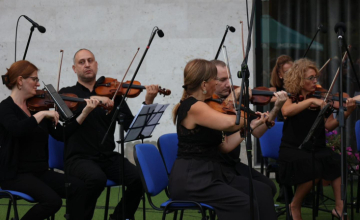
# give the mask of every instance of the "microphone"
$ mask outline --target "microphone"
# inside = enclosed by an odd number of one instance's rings
[[[343,38],[343,36],[346,31],[346,25],[342,22],[340,22],[336,24],[334,28],[335,32],[336,34],[337,32],[338,38]]]
[[[228,26],[228,27],[231,32],[235,32],[236,29],[232,26]]]
[[[46,29],[42,26],[39,25],[31,19],[25,15],[22,16],[27,19],[30,23],[33,23],[31,24],[39,30],[39,32],[44,33],[46,32]]]
[[[325,27],[321,24],[318,26],[318,30],[322,32],[323,33],[327,33],[327,28]]]
[[[164,37],[164,32],[160,29],[158,29],[157,33],[160,38]]]

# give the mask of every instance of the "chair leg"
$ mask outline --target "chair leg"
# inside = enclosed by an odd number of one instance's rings
[[[359,202],[360,198],[360,175],[358,179],[357,191],[357,195],[356,202],[357,200],[356,205],[356,212],[359,213],[360,205],[360,200]]]
[[[12,203],[12,199],[9,199],[9,201],[7,213],[6,220],[9,220],[10,214]]]
[[[177,217],[178,211],[177,209],[174,213],[173,219],[176,220],[177,220]],[[182,209],[181,211],[183,211]],[[182,216],[182,215],[181,214],[181,216]],[[181,218],[182,220],[182,217]],[[164,220],[165,220],[165,219],[164,218]]]
[[[146,202],[145,199],[146,201],[145,194],[144,192],[143,196],[142,201],[143,199],[143,220],[146,220],[146,207],[145,206]]]
[[[104,220],[107,220],[108,218],[108,211],[109,205],[110,193],[111,187],[107,187],[106,200],[105,205]]]
[[[14,217],[15,215],[14,220],[19,220],[18,212],[17,207],[16,199],[14,198],[13,199],[13,203],[14,215]]]
[[[181,210],[180,215],[180,220],[184,219],[183,218],[184,210]]]
[[[353,220],[354,212],[354,204],[353,189],[353,171],[354,170],[350,169],[350,201],[351,205],[350,203],[351,213],[351,218],[349,219]]]
[[[319,199],[320,201],[320,190],[322,183],[322,182],[323,181],[319,180],[316,191],[316,200],[314,206],[313,204],[313,208],[315,212],[315,216],[318,217],[319,201],[320,203]]]

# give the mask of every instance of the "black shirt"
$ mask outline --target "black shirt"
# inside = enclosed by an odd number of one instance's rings
[[[105,110],[99,107],[95,108],[87,117],[79,128],[68,140],[65,154],[66,162],[81,158],[88,159],[96,159],[105,156],[111,156],[115,147],[114,134],[116,123],[113,123],[103,145],[100,145],[108,129],[115,111],[115,108],[121,103],[121,97],[116,97],[114,104],[114,108],[108,116]],[[61,89],[59,93],[71,93],[75,94],[80,98],[88,98],[96,95],[95,90],[96,86],[103,82],[99,79],[96,83],[92,92],[87,88],[80,84],[79,82],[74,86]],[[125,101],[120,111],[124,116],[124,130],[128,129],[134,117]],[[78,107],[74,112],[76,116],[80,114],[86,105],[86,102],[80,103]]]
[[[208,161],[210,160],[215,161],[219,161],[219,157],[218,152],[219,152],[218,147],[222,142],[222,132],[217,130],[198,125],[193,129],[188,129],[184,127],[181,123],[186,117],[188,112],[192,105],[199,101],[193,97],[189,97],[182,102],[178,109],[177,116],[177,132],[179,141],[178,146],[178,151],[177,158],[184,158],[186,159],[191,158],[204,160]]]
[[[34,172],[44,171],[48,169],[48,138],[49,132],[56,140],[62,140],[63,134],[63,128],[59,123],[55,130],[52,121],[48,120],[45,118],[38,124],[36,120],[33,116],[29,117],[18,105],[14,103],[13,99],[10,96],[0,103],[0,180],[7,180],[15,177],[17,173]],[[69,124],[68,129],[66,129],[67,135],[69,135],[74,132],[79,125],[77,122]],[[31,112],[32,115],[37,112]]]

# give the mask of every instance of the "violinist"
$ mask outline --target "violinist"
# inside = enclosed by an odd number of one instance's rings
[[[247,178],[249,178],[249,167],[245,164],[241,163],[239,158],[241,149],[238,145],[234,150],[226,154],[221,154],[223,164],[231,170],[237,175],[244,179],[244,183],[248,182]],[[229,77],[226,70],[227,66],[223,61],[217,60],[213,60],[212,63],[216,65],[217,71],[217,76],[218,82],[216,86],[215,93],[218,96],[223,99],[226,99],[230,94],[230,86]],[[275,196],[277,190],[274,182],[259,172],[253,169],[252,174],[253,179],[261,190],[262,191],[266,191],[270,188],[272,196]],[[269,120],[274,120],[277,114],[280,110],[287,98],[285,92],[278,92],[275,97],[280,97],[276,101],[273,109],[269,115]],[[237,97],[239,94],[239,89],[238,87],[236,94]],[[231,169],[231,167],[235,167],[235,169]]]
[[[250,215],[249,193],[248,182],[232,174],[228,175],[226,170],[223,169],[219,155],[219,151],[227,153],[235,149],[243,139],[240,136],[239,130],[243,125],[244,119],[240,120],[240,125],[235,124],[236,116],[221,113],[209,107],[204,101],[212,96],[215,91],[218,82],[217,77],[217,70],[215,65],[209,61],[201,59],[196,59],[188,62],[184,70],[184,90],[180,103],[175,106],[173,112],[174,123],[176,123],[179,142],[178,145],[178,154],[170,175],[169,182],[169,191],[172,199],[191,200],[212,205],[215,209],[219,220],[235,219],[242,218],[247,219]],[[270,186],[267,191],[258,190],[258,186],[255,182],[254,186],[255,198],[256,206],[258,210],[255,214],[256,217],[259,213],[258,219],[265,219],[269,220],[276,219],[276,217]],[[260,117],[250,122],[253,136],[260,136],[268,128],[264,123],[267,119],[263,113],[259,113]],[[235,132],[231,135],[225,136],[225,132]]]
[[[50,110],[35,112],[29,112],[26,104],[27,100],[36,94],[36,90],[39,86],[38,69],[35,65],[23,59],[12,64],[3,77],[3,82],[7,88],[11,90],[11,95],[0,103],[0,185],[2,189],[18,191],[29,195],[35,199],[38,203],[33,206],[22,218],[24,220],[28,219],[33,220],[37,219],[42,220],[49,217],[57,212],[61,208],[62,202],[61,198],[65,198],[65,179],[63,174],[49,170],[48,161],[48,134],[61,141],[63,137],[63,127],[58,123],[59,115],[56,111]],[[72,184],[68,187],[69,193],[69,197],[67,202],[71,219],[83,219],[84,204],[86,199],[86,193],[83,182],[77,178],[69,176],[68,181]],[[86,106],[81,112],[74,122],[70,122],[65,132],[68,137],[77,130],[91,111],[96,107],[99,102],[96,99],[86,100]]]
[[[285,91],[284,86],[284,82],[283,80],[286,72],[290,69],[293,64],[293,61],[291,57],[287,55],[282,55],[277,58],[276,63],[271,73],[271,77],[270,84],[274,87],[270,87],[269,90],[274,92],[279,91]],[[284,121],[284,118],[281,112],[282,111],[279,111],[277,117],[277,121]],[[271,102],[275,102],[276,101],[276,97],[271,98]]]
[[[271,73],[271,79],[270,83],[273,87],[268,88],[272,91],[280,91],[284,90],[284,84],[283,80],[286,72],[290,69],[293,64],[293,61],[291,57],[287,55],[282,55],[277,58],[276,63]]]
[[[298,59],[288,71],[284,78],[284,85],[287,91],[293,94],[303,95],[306,99],[297,103],[289,99],[285,103],[282,108],[282,112],[285,117],[282,139],[279,152],[279,173],[280,181],[288,185],[297,185],[295,194],[290,206],[291,213],[294,220],[302,219],[301,214],[301,205],[304,198],[311,189],[313,179],[319,180],[320,179],[329,180],[334,191],[335,203],[335,209],[332,210],[332,215],[339,218],[342,215],[343,205],[341,198],[341,178],[340,155],[336,154],[330,148],[326,147],[325,136],[325,129],[330,131],[336,128],[340,124],[332,113],[328,118],[323,120],[318,128],[314,133],[314,140],[304,150],[299,148],[309,131],[318,115],[320,110],[326,103],[321,99],[313,98],[309,98],[310,94],[315,91],[318,75],[318,70],[314,62],[307,59]],[[355,108],[355,103],[354,99],[350,98],[346,100],[347,110],[344,117],[347,118]],[[307,148],[312,148],[314,155],[314,162],[312,159],[312,152]],[[315,170],[313,167],[312,163],[314,163]]]
[[[108,178],[109,179],[121,185],[123,181],[120,175],[122,163],[120,153],[114,152],[115,146],[114,137],[115,125],[114,123],[104,143],[101,147],[100,144],[110,124],[112,118],[115,111],[112,111],[107,115],[104,109],[96,108],[88,117],[84,122],[84,126],[79,129],[68,139],[67,152],[65,152],[67,172],[86,182],[87,198],[85,205],[85,219],[92,219],[96,203],[105,186]],[[95,88],[100,82],[95,81],[98,69],[98,64],[93,53],[86,49],[80,49],[75,53],[74,58],[73,71],[77,74],[78,80],[74,86],[61,89],[59,93],[73,93],[80,97],[92,97],[97,99],[108,106],[117,106],[121,102],[121,97],[117,97],[113,103],[109,98],[97,96],[95,92]],[[125,217],[128,219],[133,219],[143,193],[142,183],[135,166],[125,158],[125,165],[124,170],[125,174],[126,194],[126,210]],[[128,106],[125,102],[120,111],[124,116],[124,127],[127,131],[134,117],[131,112]],[[158,86],[153,85],[146,87],[147,92],[144,104],[151,104],[158,92]],[[109,219],[122,219],[122,200],[116,207]],[[82,109],[81,104],[73,114],[79,114]]]

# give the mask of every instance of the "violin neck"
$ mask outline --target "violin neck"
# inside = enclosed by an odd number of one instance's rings
[[[131,87],[131,88],[138,89],[146,89],[145,86],[138,85],[134,85],[134,83]],[[122,84],[122,87],[127,88],[129,87],[129,84]]]
[[[84,102],[84,99],[80,98],[70,97],[64,95],[60,95],[61,98],[65,101],[81,102]]]
[[[339,101],[340,100],[339,97],[335,96],[334,96],[330,99],[333,99],[335,101]],[[360,101],[355,101],[356,105],[359,105],[360,103]],[[343,102],[346,102],[347,100],[347,98],[343,98]]]
[[[274,92],[269,91],[259,90],[253,89],[252,91],[252,95],[256,95],[269,96],[274,96]],[[291,96],[291,94],[289,93],[286,94],[289,96]]]

